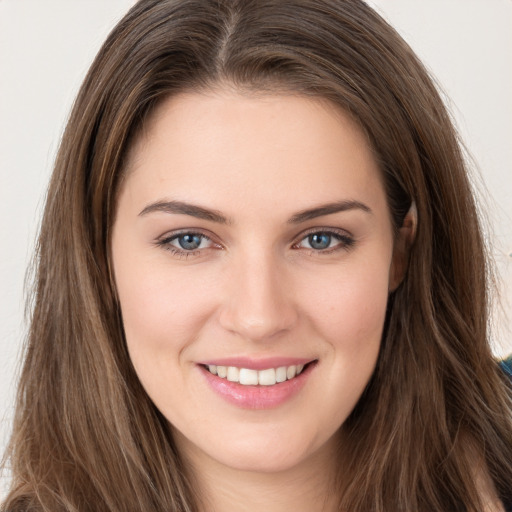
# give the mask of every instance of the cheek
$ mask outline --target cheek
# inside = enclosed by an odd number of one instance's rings
[[[308,301],[310,314],[312,319],[332,345],[348,350],[364,351],[367,346],[374,347],[375,343],[380,343],[385,316],[388,297],[388,266],[384,264],[380,266],[360,266],[352,268],[348,272],[341,271],[330,275],[323,286],[312,286]],[[317,278],[316,285],[320,284]]]
[[[308,317],[314,336],[319,336],[322,341],[322,355],[326,365],[329,385],[320,395],[328,413],[322,420],[333,431],[337,430],[351,413],[373,374],[380,348],[388,298],[388,280],[385,266],[380,269],[355,271],[353,268],[350,273],[339,273],[339,277],[332,276],[326,289],[316,288],[314,293],[310,293],[304,313]]]
[[[126,340],[131,359],[138,373],[146,373],[150,367],[160,366],[164,367],[179,363],[179,356],[184,349],[196,339],[212,308],[210,295],[205,289],[206,283],[203,275],[190,280],[190,273],[186,278],[178,271],[170,272],[168,266],[158,261],[134,263],[118,261],[116,268],[116,279],[121,307]]]

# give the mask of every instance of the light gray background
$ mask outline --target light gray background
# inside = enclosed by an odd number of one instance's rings
[[[107,34],[115,23],[134,2],[130,0],[0,0],[0,455],[3,451],[10,427],[15,377],[20,347],[26,328],[23,315],[24,273],[31,256],[51,167],[70,106],[89,65]],[[512,323],[506,314],[512,302],[512,0],[376,0],[369,2],[395,26],[434,73],[450,100],[453,115],[476,163],[475,181],[483,192],[491,227],[489,238],[501,277],[502,309],[496,308],[495,353],[504,354],[512,351]]]

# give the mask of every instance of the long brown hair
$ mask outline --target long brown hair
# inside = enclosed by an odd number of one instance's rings
[[[460,146],[449,116],[427,72],[407,45],[390,26],[360,0],[140,0],[117,25],[96,57],[76,100],[58,154],[49,190],[38,244],[33,313],[19,388],[14,429],[9,452],[12,486],[3,511],[197,511],[193,481],[174,444],[167,423],[141,387],[128,358],[109,260],[110,232],[115,212],[116,196],[128,150],[150,113],[163,99],[179,91],[210,88],[223,83],[244,91],[287,91],[328,99],[349,113],[367,133],[383,176],[396,229],[414,200],[420,219],[406,277],[391,297],[376,373],[343,428],[351,442],[345,447],[340,509],[358,512],[458,510],[477,511],[482,507],[472,467],[480,460],[502,499],[512,502],[512,399],[488,345],[488,269],[479,221]]]

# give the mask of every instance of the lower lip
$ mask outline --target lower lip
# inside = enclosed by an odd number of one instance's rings
[[[249,409],[270,409],[278,407],[294,397],[302,389],[316,364],[310,363],[300,374],[292,379],[271,386],[251,385],[243,385],[236,382],[232,382],[214,375],[201,365],[199,367],[213,391],[230,403],[242,408]]]

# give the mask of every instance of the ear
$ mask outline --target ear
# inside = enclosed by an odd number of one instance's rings
[[[389,285],[389,292],[395,291],[402,281],[406,273],[408,264],[410,249],[414,241],[416,235],[418,219],[417,216],[417,210],[415,202],[413,201],[405,217],[402,225],[399,229],[394,243],[392,260],[390,268]]]

